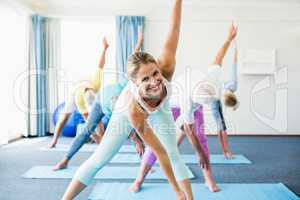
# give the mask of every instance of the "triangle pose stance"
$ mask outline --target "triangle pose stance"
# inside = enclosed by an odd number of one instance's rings
[[[208,71],[201,80],[198,80],[197,83],[192,84],[191,91],[196,91],[196,95],[194,97],[186,88],[184,94],[180,95],[185,97],[184,102],[180,109],[173,109],[173,114],[177,129],[177,145],[181,144],[186,135],[197,155],[199,160],[199,163],[202,169],[206,184],[211,192],[217,192],[219,190],[213,178],[212,171],[209,160],[209,152],[206,138],[203,131],[205,122],[205,117],[204,119],[204,123],[200,121],[202,119],[201,107],[203,107],[203,111],[206,112],[210,111],[214,120],[213,125],[215,130],[219,131],[221,144],[225,157],[229,159],[233,157],[229,150],[226,132],[226,127],[221,107],[220,98],[220,89],[222,84],[220,80],[222,61],[230,45],[237,35],[237,28],[232,25],[230,27],[228,37],[217,55],[213,65],[209,67]],[[237,99],[233,93],[237,90],[237,49],[235,45],[234,52],[234,60],[231,69],[231,79],[225,84],[224,91],[224,97],[225,105],[235,109],[237,106]],[[140,189],[147,175],[156,161],[156,157],[150,148],[146,148],[142,161],[140,170],[136,179],[129,189],[130,192],[138,192]]]
[[[58,170],[66,168],[69,162],[73,157],[87,141],[88,141],[90,137],[96,138],[98,142],[96,142],[100,145],[104,132],[106,128],[104,125],[110,120],[115,101],[121,93],[127,82],[122,83],[118,83],[109,85],[101,89],[97,94],[87,119],[83,127],[76,136],[71,144],[67,153],[61,161],[54,166],[54,170]],[[130,139],[135,143],[138,154],[141,155],[144,153],[144,147],[143,143],[136,133],[133,128],[130,135]],[[134,50],[134,52],[140,51],[143,41],[143,35],[139,31],[137,44]],[[105,58],[104,56],[102,62],[104,67],[105,62]],[[96,129],[98,129],[96,134],[94,134]]]
[[[107,42],[106,38],[103,38],[103,49],[100,58],[97,70],[95,74],[92,77],[85,81],[81,81],[79,84],[69,96],[66,102],[63,115],[59,117],[59,119],[56,125],[53,138],[50,144],[49,143],[49,148],[55,148],[56,145],[63,129],[72,113],[77,109],[80,113],[86,122],[88,117],[91,107],[95,99],[96,94],[101,86],[101,83],[103,75],[103,70],[105,63],[105,58],[106,52],[109,46]],[[99,131],[97,131],[97,134],[92,134],[94,135],[90,137],[97,143],[99,143]],[[100,126],[97,130],[101,130]]]
[[[90,184],[97,172],[108,163],[119,150],[133,128],[134,128],[145,143],[154,153],[158,158],[160,165],[175,193],[177,200],[193,199],[193,196],[190,181],[190,174],[188,169],[180,157],[176,142],[175,125],[172,116],[169,100],[171,93],[170,88],[170,84],[175,68],[176,52],[179,39],[181,19],[182,0],[175,0],[172,12],[170,31],[169,32],[160,57],[156,60],[148,53],[137,52],[128,58],[127,69],[127,74],[129,81],[116,102],[109,124],[103,137],[101,143],[91,157],[81,165],[75,174],[63,197],[64,200],[72,199],[80,193],[86,186]],[[161,125],[162,121],[165,125],[163,127],[156,124]]]

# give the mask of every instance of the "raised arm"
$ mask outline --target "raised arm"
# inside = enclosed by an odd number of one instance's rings
[[[162,73],[166,79],[171,80],[172,77],[175,70],[176,60],[176,53],[179,39],[181,23],[182,4],[182,0],[174,0],[174,4],[171,16],[171,19],[169,31],[160,56],[159,55],[158,62],[159,66]]]
[[[234,41],[234,55],[233,64],[236,65],[237,65],[238,59],[238,52],[236,38]]]
[[[229,33],[227,38],[226,39],[226,40],[221,48],[220,48],[214,61],[213,64],[216,64],[222,66],[222,63],[224,58],[231,43],[233,41],[237,34],[237,27],[235,27],[233,23],[232,23],[229,29]]]
[[[235,85],[233,90],[235,91],[233,91],[234,93],[237,89],[237,78],[238,74],[237,76],[238,71],[237,73],[238,57],[238,52],[236,40],[235,38],[234,43],[234,54],[233,63],[231,71],[231,81],[234,82]]]
[[[134,53],[137,52],[141,51],[142,45],[143,45],[143,41],[144,37],[143,39],[143,34],[141,30],[138,32],[138,38],[137,43],[134,49]]]
[[[98,66],[99,68],[103,69],[105,65],[105,62],[106,52],[109,46],[109,45],[105,37],[104,37],[102,41],[103,45],[103,49],[101,54]]]
[[[232,65],[230,69],[230,77],[229,81],[226,82],[224,86],[226,90],[228,90],[232,92],[236,92],[238,87],[238,74],[237,69],[238,55],[238,51],[236,43],[236,40],[234,40],[234,52],[233,61]]]
[[[147,122],[147,115],[141,108],[138,104],[138,103],[133,100],[129,108],[129,118],[131,123],[133,127],[137,132],[145,143],[153,152],[158,159],[160,164],[160,165],[173,189],[178,197],[182,196],[182,193],[176,180],[171,166],[171,163],[165,150],[160,142],[153,132],[153,131]]]

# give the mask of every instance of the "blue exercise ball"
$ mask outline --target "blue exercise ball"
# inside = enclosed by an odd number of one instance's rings
[[[101,121],[104,127],[104,129],[105,131],[107,127],[110,120],[110,117],[106,115],[101,119]]]
[[[62,135],[68,137],[75,137],[76,135],[77,125],[81,123],[84,123],[84,120],[81,114],[76,110],[69,116],[69,118],[62,131]],[[64,111],[65,103],[61,103],[55,110],[53,116],[53,122],[56,127],[56,125],[60,116],[64,114]]]

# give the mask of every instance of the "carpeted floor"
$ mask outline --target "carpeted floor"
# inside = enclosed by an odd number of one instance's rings
[[[213,173],[218,183],[276,183],[281,182],[300,197],[300,137],[293,136],[289,137],[261,136],[232,136],[230,140],[231,147],[233,152],[244,155],[254,163],[250,165],[213,165]],[[22,199],[29,200],[55,200],[61,198],[70,180],[22,179],[21,175],[35,165],[53,165],[62,158],[64,152],[50,152],[40,151],[40,148],[47,145],[49,138],[34,138],[30,139],[24,139],[5,146],[0,147],[0,200],[18,200]],[[209,145],[211,153],[220,153],[221,149],[216,136],[209,136]],[[79,153],[70,164],[73,165],[80,165],[91,153]],[[197,178],[192,182],[204,182],[201,173],[197,165],[190,165]],[[77,199],[86,200],[94,185],[92,183]],[[181,149],[183,153],[191,153],[193,152],[186,140]],[[69,139],[62,138],[61,143],[69,142]],[[122,182],[131,182],[127,180]]]

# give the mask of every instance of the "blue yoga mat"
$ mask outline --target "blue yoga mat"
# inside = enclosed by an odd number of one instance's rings
[[[42,147],[40,150],[45,151],[62,152],[67,152],[69,150],[70,146],[70,144],[57,144],[55,148]],[[136,150],[134,146],[130,145],[123,145],[120,150],[119,152],[122,153],[136,153]],[[78,151],[83,152],[94,152],[97,146],[98,145],[92,144],[86,144]]]
[[[214,155],[214,154],[210,156],[211,162],[211,164],[251,164],[251,161],[246,158],[245,156],[241,155],[236,155],[235,154],[234,159],[229,160],[227,159],[222,155]],[[117,154],[112,160],[110,163],[122,163],[135,164],[139,164],[141,160],[137,154]],[[185,163],[190,164],[197,164],[198,160],[194,154],[182,154],[181,156]],[[68,145],[59,144],[56,148],[48,149],[50,148],[43,148],[40,150],[47,151],[67,151],[69,147]],[[136,151],[134,147],[135,146],[126,145],[122,146],[119,152],[122,153],[135,153]],[[80,151],[83,152],[94,152],[96,147],[96,145],[87,144],[81,148]]]
[[[23,178],[38,179],[72,179],[78,167],[69,167],[65,169],[57,171],[53,171],[53,166],[35,166],[29,170],[22,176]],[[126,179],[135,179],[139,170],[139,166],[106,166],[97,173],[95,179],[111,179],[115,180]],[[158,167],[154,167],[155,172],[153,173],[149,173],[149,176],[147,176],[147,179],[155,180],[157,179],[161,180],[161,179],[165,180],[166,178],[163,173],[161,169]],[[194,178],[194,174],[190,171],[190,177]]]
[[[219,184],[221,191],[217,193],[212,193],[208,190],[204,184],[193,184],[192,186],[195,200],[201,199],[210,200],[299,200],[299,198],[281,183],[275,184]],[[89,197],[89,200],[142,200],[171,200],[176,199],[174,193],[171,188],[169,184],[165,183],[150,183],[144,184],[142,190],[138,193],[133,194],[128,192],[128,188],[130,185],[130,183],[97,183]]]
[[[251,164],[251,161],[250,161],[245,157],[242,155],[235,155],[234,159],[229,160],[227,159],[222,155],[211,155],[210,158],[211,163],[214,164]],[[141,158],[136,154],[117,154],[111,161],[110,163],[124,163],[137,164],[141,162]],[[185,163],[190,164],[197,164],[198,162],[196,155],[192,154],[181,154],[181,158],[183,159]]]

